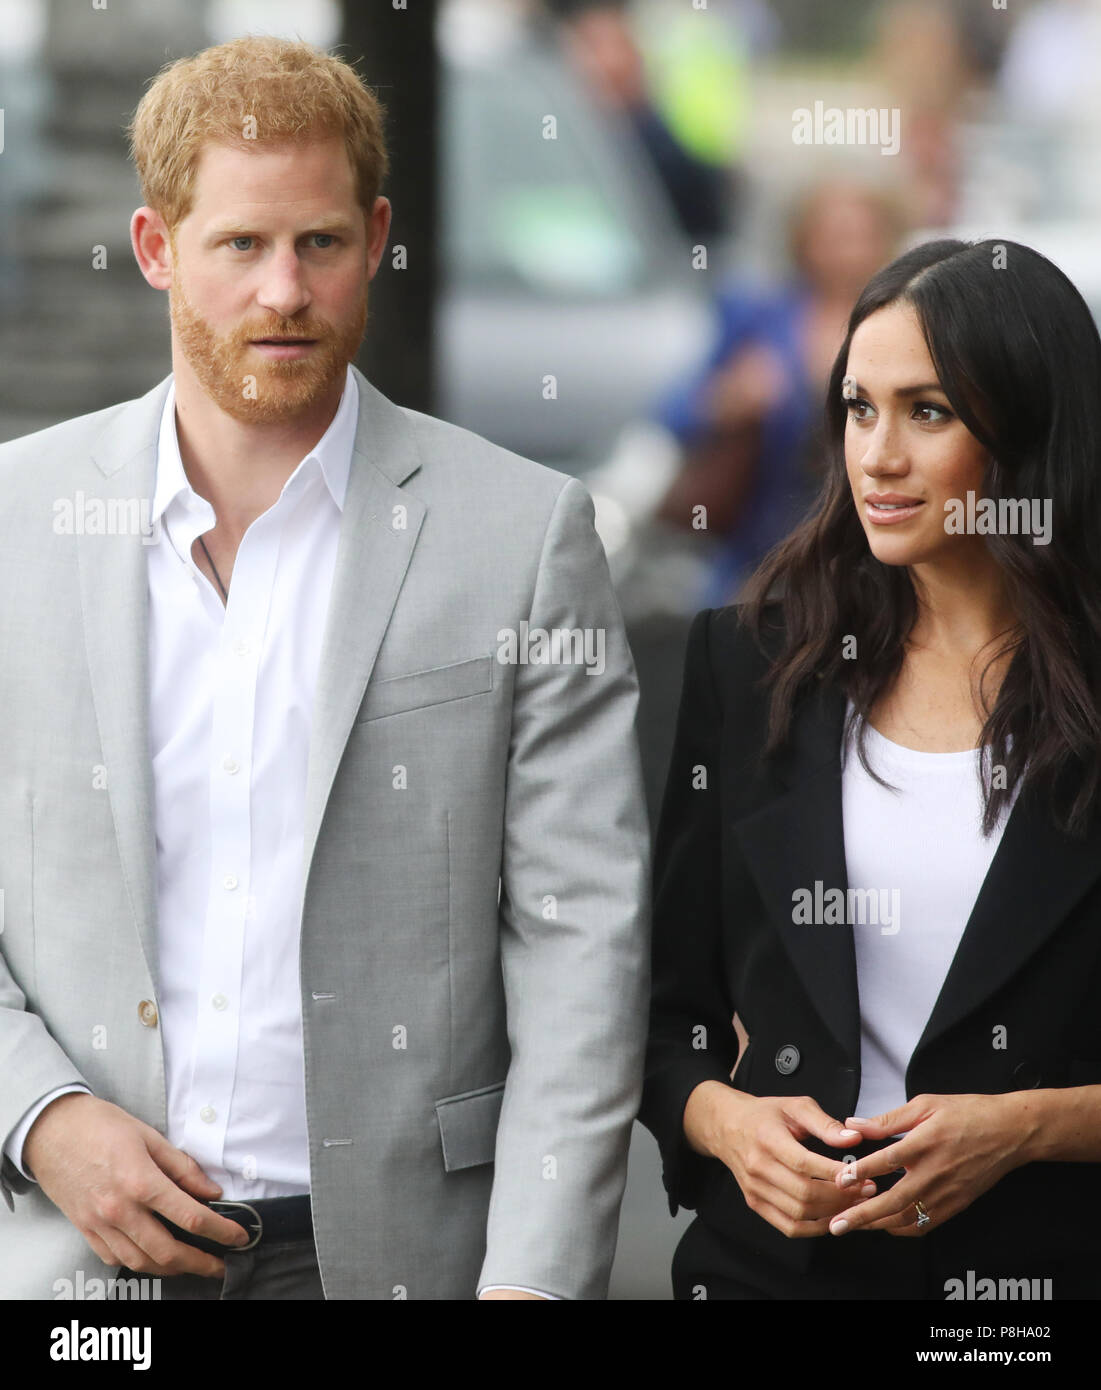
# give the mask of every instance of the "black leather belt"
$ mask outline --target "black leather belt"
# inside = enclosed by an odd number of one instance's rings
[[[262,1243],[273,1243],[312,1238],[311,1202],[309,1194],[249,1201],[223,1199],[202,1203],[218,1214],[239,1224],[250,1234],[250,1242],[244,1246],[224,1245],[211,1239],[184,1231],[159,1213],[154,1214],[178,1241],[206,1252],[220,1256],[237,1251],[246,1251]]]

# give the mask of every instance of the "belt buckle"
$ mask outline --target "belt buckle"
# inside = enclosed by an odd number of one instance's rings
[[[226,1248],[239,1251],[246,1251],[256,1246],[262,1238],[263,1230],[263,1224],[260,1215],[253,1206],[243,1201],[229,1200],[213,1200],[208,1203],[209,1208],[221,1213],[227,1208],[240,1208],[250,1214],[252,1221],[244,1228],[254,1233],[249,1242],[243,1246],[232,1246]]]

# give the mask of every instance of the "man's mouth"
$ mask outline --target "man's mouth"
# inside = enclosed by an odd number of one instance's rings
[[[253,340],[250,345],[265,358],[274,361],[304,360],[318,344],[318,340],[306,338],[280,336]]]

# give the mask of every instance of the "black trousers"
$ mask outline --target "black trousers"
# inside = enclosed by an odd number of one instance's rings
[[[1018,1280],[1028,1278],[1032,1284],[1032,1298],[1060,1301],[1101,1299],[1101,1268],[1094,1252],[1080,1246],[1059,1256],[1031,1254],[1026,1248],[996,1251],[981,1245],[970,1250],[949,1236],[949,1224],[923,1238],[894,1236],[885,1231],[854,1231],[839,1237],[825,1235],[808,1239],[813,1248],[807,1271],[794,1271],[772,1257],[733,1239],[697,1218],[686,1230],[673,1256],[672,1275],[674,1299],[879,1300],[946,1300],[950,1286],[958,1298],[983,1296],[958,1292],[969,1271],[979,1278]],[[1025,1298],[1028,1294],[1010,1293],[993,1295],[1002,1298]]]
[[[674,1299],[720,1299],[847,1300],[944,1298],[941,1287],[933,1289],[926,1239],[893,1237],[885,1231],[856,1231],[840,1237],[826,1235],[809,1239],[814,1247],[807,1272],[793,1271],[758,1252],[736,1244],[697,1218],[686,1230],[674,1254],[672,1273]]]

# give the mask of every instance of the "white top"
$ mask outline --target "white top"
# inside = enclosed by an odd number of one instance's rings
[[[899,791],[882,787],[863,769],[852,738],[844,749],[842,780],[843,827],[849,890],[873,890],[880,912],[852,913],[861,1021],[861,1085],[855,1113],[867,1119],[906,1103],[905,1070],[932,1011],[1008,819],[1009,806],[987,839],[981,833],[982,803],[978,749],[944,753],[919,752],[891,742],[869,725],[866,731],[866,754],[875,771]]]

